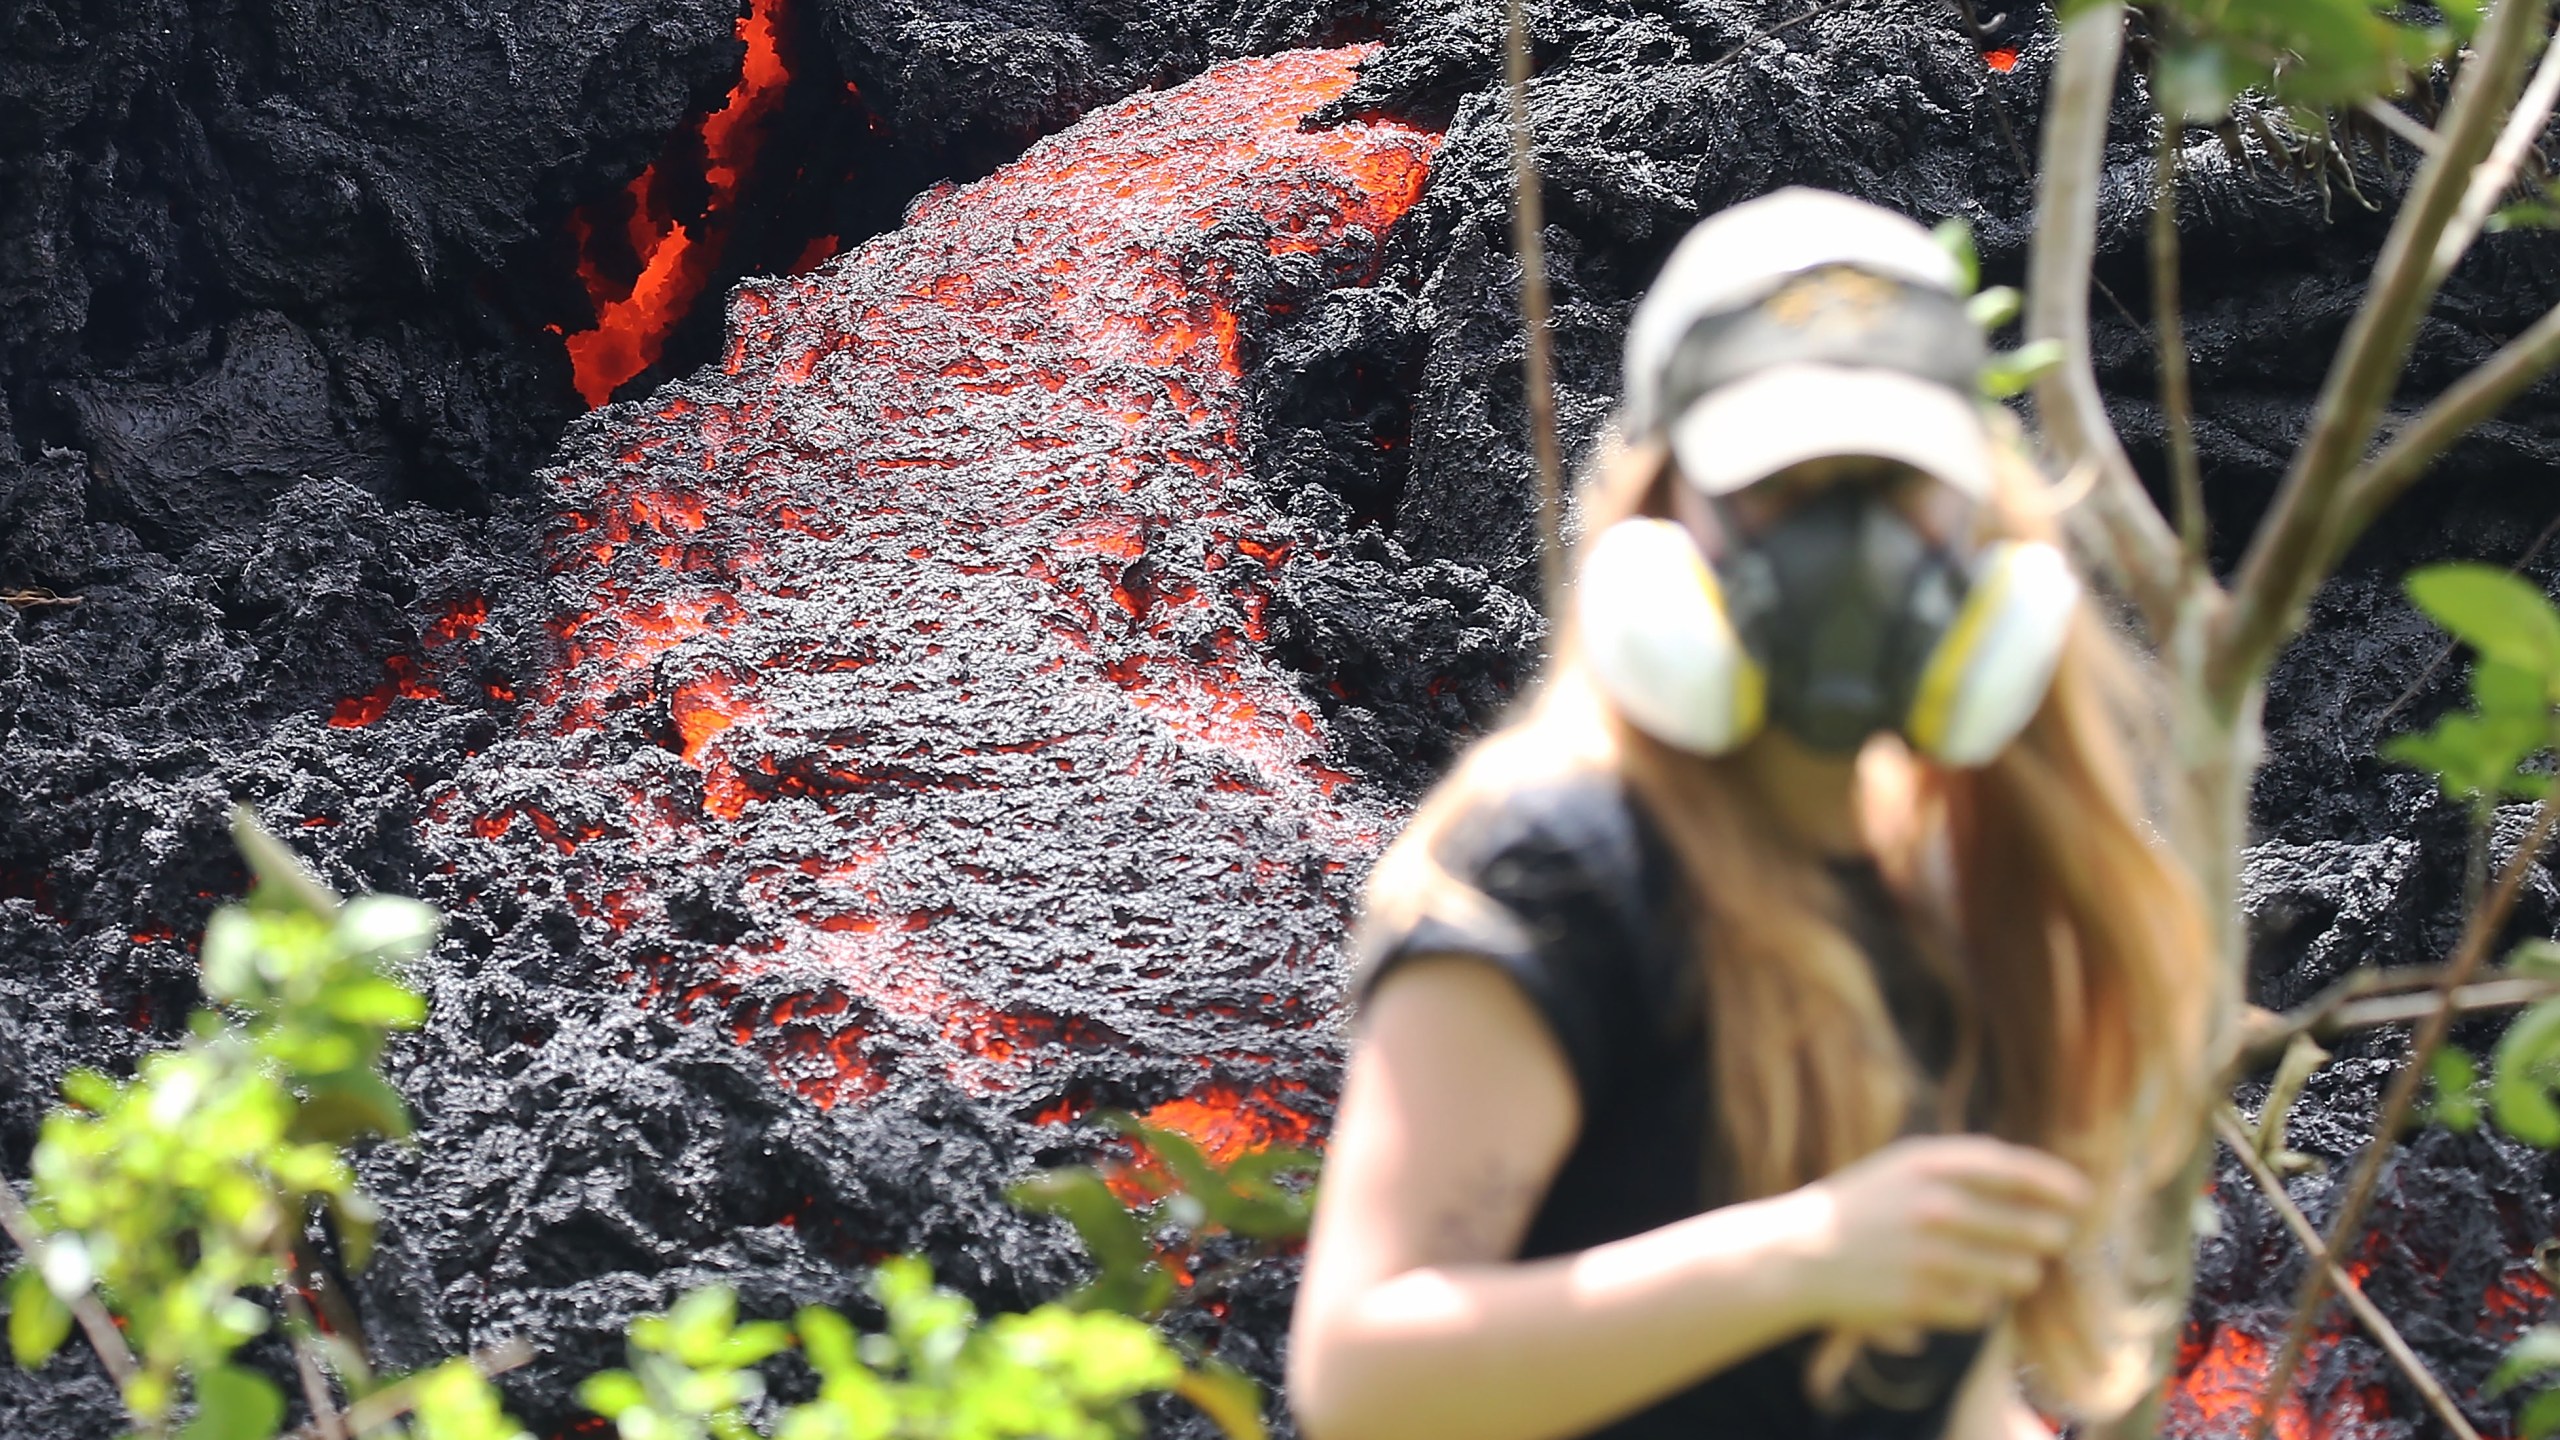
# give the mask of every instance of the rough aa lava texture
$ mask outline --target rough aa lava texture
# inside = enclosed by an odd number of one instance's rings
[[[0,588],[43,586],[86,603],[0,619],[0,1153],[14,1170],[63,1068],[128,1062],[192,1003],[192,933],[241,880],[216,836],[229,797],[260,804],[335,881],[426,894],[454,918],[429,980],[437,1019],[400,1057],[423,1138],[366,1162],[393,1222],[360,1294],[378,1344],[403,1363],[525,1332],[544,1359],[507,1383],[520,1414],[565,1429],[569,1378],[609,1362],[627,1316],[716,1277],[762,1308],[846,1295],[863,1259],[914,1246],[988,1302],[1035,1299],[1075,1272],[1063,1237],[1004,1208],[997,1188],[1034,1163],[1091,1154],[1090,1108],[1126,1104],[1228,1147],[1321,1130],[1336,1056],[1335,946],[1362,867],[1437,764],[1524,682],[1538,649],[1494,5],[1205,7],[759,4],[788,83],[709,296],[830,236],[855,254],[674,318],[661,355],[583,422],[562,339],[603,320],[567,220],[691,161],[753,48],[733,8],[679,3],[265,9],[57,0],[0,17]],[[1604,419],[1627,307],[1686,223],[1778,183],[1819,183],[1974,227],[1995,277],[2018,269],[2048,21],[1901,2],[1826,12],[1711,3],[1534,6],[1569,443],[1586,455]],[[2423,961],[2448,942],[2460,819],[2374,749],[2452,698],[2455,672],[2391,588],[2408,563],[2459,552],[2551,570],[2534,480],[2554,457],[2547,388],[2455,454],[2331,588],[2277,677],[2250,879],[2260,998],[2287,1004],[2351,965]],[[2349,189],[2388,197],[2411,157],[2367,142],[2306,168],[2257,129],[2187,145],[2187,290],[2222,557],[2263,505],[2380,231]],[[2525,1251],[2552,1226],[2545,1163],[2485,1140],[2430,1137],[2398,1172],[2367,1254],[2371,1284],[2466,1393],[2503,1337],[2550,1308]],[[2226,1434],[2249,1396],[2297,1263],[2239,1175],[2226,1173],[2172,1426]],[[2157,445],[2139,253],[2150,149],[2127,96],[2108,173],[2102,373],[2137,451]],[[2560,297],[2549,242],[2514,234],[2466,265],[2422,340],[2416,398]],[[2427,1422],[2369,1345],[2332,1333],[2287,1433],[2411,1436]],[[114,1433],[104,1386],[76,1356],[0,1383],[0,1430],[49,1438]],[[1191,1322],[1203,1342],[1272,1379],[1288,1281],[1281,1265]],[[2332,1157],[2353,1151],[2392,1049],[2382,1041],[2323,1077],[2294,1143]],[[1104,115],[993,173],[1092,110],[1231,59],[1377,34],[1383,48],[1232,73]],[[2523,924],[2548,930],[2556,896],[2540,875]],[[707,181],[676,199],[711,234]]]

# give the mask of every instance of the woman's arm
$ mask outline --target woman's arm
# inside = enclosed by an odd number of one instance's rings
[[[1548,1440],[1581,1434],[1814,1326],[1972,1328],[2034,1283],[2079,1202],[2079,1179],[2059,1162],[1982,1139],[1905,1142],[1827,1182],[1772,1199],[1730,1206],[1569,1257],[1509,1262],[1581,1123],[1571,1072],[1549,1031],[1515,986],[1491,965],[1459,956],[1409,961],[1372,996],[1337,1119],[1290,1346],[1290,1402],[1310,1440]]]
[[[1782,1206],[1736,1206],[1578,1255],[1506,1264],[1580,1127],[1574,1084],[1556,1041],[1515,985],[1488,964],[1454,957],[1412,961],[1374,996],[1340,1107],[1293,1333],[1290,1386],[1293,1407],[1311,1440],[1532,1440],[1584,1431],[1804,1328],[1781,1265],[1765,1263],[1795,1242]]]

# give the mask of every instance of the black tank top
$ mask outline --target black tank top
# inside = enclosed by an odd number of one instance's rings
[[[1538,781],[1479,801],[1442,831],[1439,862],[1468,886],[1396,926],[1364,922],[1355,993],[1364,996],[1406,959],[1423,955],[1480,956],[1516,982],[1559,1041],[1580,1096],[1583,1127],[1532,1220],[1519,1259],[1568,1254],[1657,1228],[1733,1200],[1708,1155],[1708,1040],[1694,946],[1696,910],[1667,843],[1613,774],[1598,773]],[[1801,1337],[1701,1379],[1691,1387],[1588,1434],[1599,1440],[1936,1440],[1983,1338],[1974,1333],[1938,1335],[1917,1356],[1863,1355],[1838,1406],[1816,1409],[1803,1380],[1814,1338]],[[1944,988],[1918,960],[1879,876],[1865,863],[1834,867],[1849,908],[1844,924],[1869,957],[1888,1005],[1917,1063],[1942,1074],[1952,1049],[1953,1014]]]

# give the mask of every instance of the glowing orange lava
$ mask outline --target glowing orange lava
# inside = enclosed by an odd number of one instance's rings
[[[595,747],[529,802],[512,772],[464,780],[435,813],[482,844],[541,847],[595,876],[572,901],[606,939],[667,934],[667,894],[694,872],[738,874],[751,935],[678,964],[638,948],[623,961],[645,1004],[728,1033],[819,1106],[860,1103],[919,1073],[1047,1120],[1073,1120],[1079,1057],[1143,1057],[1157,1065],[1155,1119],[1220,1154],[1309,1138],[1327,1102],[1296,1071],[1321,1021],[1357,874],[1401,816],[1333,765],[1329,728],[1268,650],[1270,585],[1301,552],[1250,485],[1241,431],[1248,336],[1268,299],[1239,276],[1269,255],[1336,285],[1375,275],[1388,228],[1418,199],[1439,137],[1389,122],[1302,130],[1302,117],[1348,90],[1367,47],[1250,59],[1096,112],[981,182],[927,193],[898,230],[796,276],[749,281],[732,296],[724,362],[630,411],[559,477],[567,507],[552,555],[565,608],[536,723],[576,747],[625,716],[649,716],[660,746],[644,764]],[[1171,928],[1154,910],[1216,917]],[[636,241],[683,233],[651,219]]]
[[[1985,65],[1994,72],[2007,73],[2015,69],[2021,54],[2014,48],[2002,48],[1984,52],[1983,59]]]
[[[751,0],[750,13],[736,21],[736,34],[747,46],[740,76],[724,101],[697,126],[707,198],[691,223],[673,213],[662,174],[665,158],[642,170],[619,199],[630,210],[623,231],[640,270],[627,284],[610,275],[599,256],[598,234],[610,205],[585,206],[571,215],[567,224],[578,251],[577,268],[597,317],[596,327],[564,336],[577,390],[591,407],[600,406],[625,382],[657,362],[670,335],[705,289],[725,244],[737,196],[753,166],[764,122],[781,102],[789,79],[777,38],[784,0]]]

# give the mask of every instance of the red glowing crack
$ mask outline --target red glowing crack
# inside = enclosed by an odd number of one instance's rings
[[[699,213],[688,220],[673,213],[667,169],[678,161],[670,155],[649,166],[612,200],[572,212],[567,225],[577,251],[577,272],[596,314],[596,326],[564,336],[576,388],[590,407],[604,405],[622,384],[657,362],[669,337],[705,290],[725,246],[739,192],[752,168],[766,119],[780,104],[790,78],[778,44],[783,0],[751,0],[749,13],[736,22],[736,34],[747,45],[740,76],[719,107],[703,118],[686,139],[698,142],[706,196]],[[639,269],[627,280],[617,275],[605,233],[619,213],[622,240]]]

